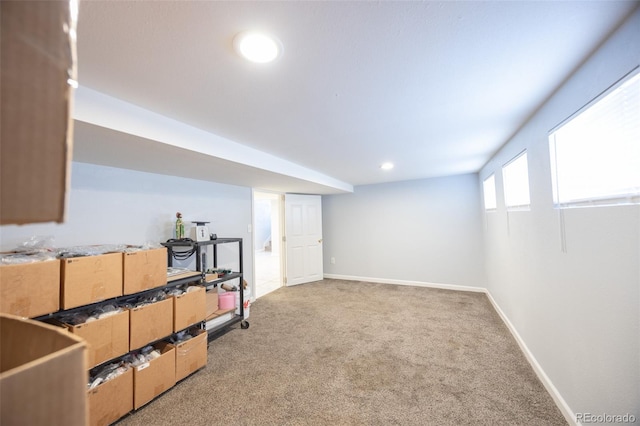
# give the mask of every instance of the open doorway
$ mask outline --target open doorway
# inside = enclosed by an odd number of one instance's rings
[[[255,297],[258,298],[283,286],[282,257],[283,214],[282,201],[282,194],[254,191],[253,195],[254,215],[254,251],[255,268],[254,272],[255,282]]]

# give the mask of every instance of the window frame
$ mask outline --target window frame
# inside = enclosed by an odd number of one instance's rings
[[[529,211],[531,207],[531,196],[530,185],[529,170],[528,163],[529,165],[527,150],[525,149],[519,153],[506,163],[502,167],[503,189],[504,194],[505,208],[509,211]],[[528,202],[525,204],[519,204],[509,205],[509,197],[507,187],[507,173],[505,172],[507,168],[515,163],[524,157],[525,157],[525,161],[527,172],[526,188],[527,192],[527,198]]]
[[[553,128],[548,133],[548,141],[553,202],[554,208],[558,208],[563,209],[605,206],[634,205],[640,204],[640,189],[635,193],[614,194],[602,195],[594,195],[583,198],[576,198],[568,200],[560,200],[558,195],[560,187],[558,180],[558,169],[556,144],[557,146],[556,132],[576,119],[589,110],[629,81],[633,79],[639,79],[636,83],[640,85],[640,67],[636,67],[604,91],[592,99],[582,107]]]
[[[497,210],[497,192],[495,172],[492,173],[483,180],[483,205],[485,212],[491,212]],[[493,179],[493,195],[494,207],[487,207],[487,195],[485,183],[490,179]]]

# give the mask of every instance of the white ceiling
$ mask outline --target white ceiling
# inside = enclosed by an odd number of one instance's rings
[[[80,85],[228,140],[283,159],[350,185],[357,185],[477,172],[594,50],[638,5],[638,1],[414,1],[275,2],[219,1],[82,1],[78,23],[78,77]],[[290,192],[344,192],[345,185],[322,185],[280,172],[226,160],[197,148],[171,148],[148,139],[77,121],[75,160]],[[272,64],[254,64],[244,61],[233,52],[232,41],[237,32],[259,28],[278,36],[284,47],[284,54]],[[386,173],[378,168],[383,161],[394,161],[396,168]],[[188,165],[196,162],[206,170],[196,172]],[[206,163],[219,165],[207,171]]]

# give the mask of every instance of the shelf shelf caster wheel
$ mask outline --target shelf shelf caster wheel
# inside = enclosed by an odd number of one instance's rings
[[[248,321],[241,321],[241,329],[248,329],[250,325]]]

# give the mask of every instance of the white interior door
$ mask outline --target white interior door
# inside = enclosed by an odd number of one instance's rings
[[[286,266],[286,286],[294,285],[322,280],[323,276],[322,231],[322,213],[321,196],[309,195],[300,195],[286,194],[285,199],[285,222]]]

